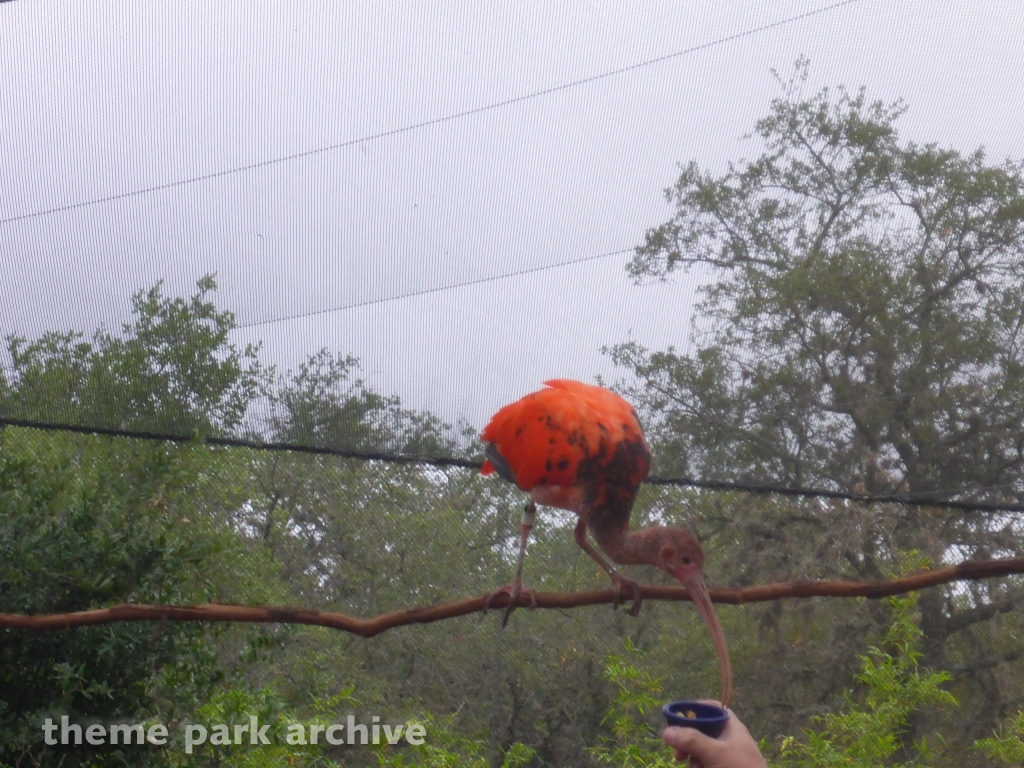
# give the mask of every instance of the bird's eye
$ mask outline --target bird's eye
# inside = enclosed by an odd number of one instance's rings
[[[689,557],[683,557],[682,560],[683,564],[687,564],[686,565],[690,564],[691,561]]]

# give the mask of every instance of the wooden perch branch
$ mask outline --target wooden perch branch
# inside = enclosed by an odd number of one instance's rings
[[[387,613],[371,619],[359,619],[343,614],[293,607],[256,607],[221,604],[181,606],[124,604],[108,608],[61,614],[24,615],[0,613],[0,628],[44,631],[127,621],[201,621],[302,624],[324,626],[367,638],[396,627],[419,623],[429,623],[482,611],[485,596]],[[825,597],[862,597],[873,599],[914,591],[957,581],[976,580],[1024,573],[1024,558],[980,561],[969,560],[948,568],[924,571],[892,580],[866,581],[794,581],[740,588],[709,589],[711,600],[721,604],[741,604],[790,598]],[[538,608],[561,609],[613,602],[612,589],[582,593],[537,593]],[[644,600],[691,600],[685,587],[641,585]],[[495,598],[492,610],[507,606],[507,595]],[[520,595],[517,605],[527,608],[530,599]],[[628,586],[622,596],[626,603],[630,597]]]

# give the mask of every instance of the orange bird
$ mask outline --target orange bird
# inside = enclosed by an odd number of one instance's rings
[[[662,526],[630,531],[630,516],[639,486],[650,470],[650,452],[634,409],[624,399],[607,389],[570,380],[549,380],[546,387],[498,410],[482,432],[487,457],[481,473],[496,473],[531,495],[521,522],[520,546],[514,580],[491,593],[485,602],[485,610],[499,593],[510,598],[503,620],[504,627],[521,594],[527,594],[535,608],[537,595],[521,586],[522,567],[537,504],[569,510],[580,516],[574,533],[577,544],[611,577],[617,609],[624,584],[629,587],[634,600],[629,614],[637,615],[643,598],[638,583],[622,576],[588,541],[588,529],[599,546],[616,564],[650,564],[672,575],[688,588],[695,606],[708,627],[718,656],[722,682],[722,703],[728,707],[731,698],[732,676],[726,640],[703,581],[704,554],[696,538],[684,529]]]

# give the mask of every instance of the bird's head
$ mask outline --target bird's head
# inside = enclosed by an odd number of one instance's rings
[[[659,545],[656,565],[683,583],[695,573],[702,573],[704,564],[704,555],[700,544],[690,532],[679,528],[666,527],[660,530]]]

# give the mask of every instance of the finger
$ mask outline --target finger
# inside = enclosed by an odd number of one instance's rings
[[[721,744],[697,730],[692,728],[673,727],[666,728],[662,735],[664,741],[678,751],[686,754],[703,762],[711,762],[709,758],[721,749]]]

